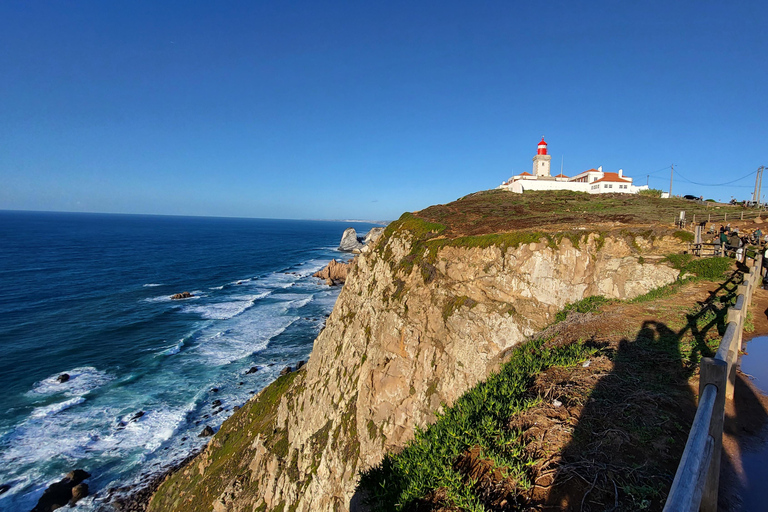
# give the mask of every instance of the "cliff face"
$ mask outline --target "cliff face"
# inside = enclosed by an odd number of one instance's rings
[[[217,511],[286,510],[316,511],[357,509],[360,499],[354,494],[358,472],[380,461],[386,451],[401,447],[413,437],[414,427],[429,424],[442,403],[450,403],[493,370],[506,351],[548,324],[565,304],[594,294],[626,300],[675,280],[679,272],[661,263],[661,255],[681,250],[681,242],[672,236],[663,237],[592,233],[581,238],[471,247],[451,243],[424,249],[406,229],[383,236],[374,248],[365,250],[352,262],[347,280],[326,326],[315,342],[313,353],[305,369],[280,379],[234,414],[199,457],[164,483],[154,498],[150,510],[213,510]]]

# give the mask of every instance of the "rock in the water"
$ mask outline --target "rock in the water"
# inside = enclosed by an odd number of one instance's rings
[[[170,297],[173,300],[177,300],[191,298],[195,296],[191,293],[187,291],[175,294]]]
[[[343,283],[346,279],[349,266],[347,263],[340,262],[333,259],[328,263],[328,265],[321,270],[312,275],[326,281],[326,284],[332,285],[338,283]]]
[[[211,405],[212,405],[212,408],[216,408],[220,406],[221,406],[222,402],[221,400],[217,399],[218,400],[214,400]]]
[[[64,383],[69,381],[70,379],[70,375],[66,373],[63,373],[57,377],[57,382],[60,383]]]
[[[298,370],[302,368],[306,363],[306,361],[302,360],[298,362],[297,361],[295,368],[295,370]]]
[[[92,475],[83,470],[77,469],[67,474],[63,479],[50,485],[44,492],[36,505],[31,512],[49,512],[65,506],[69,504],[72,505],[81,498],[87,495],[88,491],[87,485],[81,483]],[[81,493],[85,490],[85,494]]]
[[[293,370],[290,366],[286,366],[283,370],[281,370],[279,375],[281,376],[286,375],[292,372]]]
[[[129,421],[135,421],[144,416],[145,414],[145,412],[143,411],[139,411],[133,415],[130,419]]]
[[[85,483],[80,483],[72,488],[71,493],[71,498],[68,504],[70,507],[75,505],[79,500],[89,495],[89,486]]]
[[[359,251],[364,245],[358,240],[356,230],[353,228],[347,228],[344,232],[338,250],[347,252],[351,252],[357,250]]]
[[[4,484],[0,485],[0,495],[1,495],[6,492],[11,488],[11,486],[7,484]]]
[[[366,235],[363,242],[365,244],[371,243],[376,241],[383,233],[385,228],[381,227],[377,227],[371,229]]]
[[[209,437],[214,435],[214,431],[213,430],[210,426],[206,425],[202,432],[197,436],[200,437]]]
[[[246,375],[255,373],[259,370],[257,366],[252,366],[250,369],[245,372]]]

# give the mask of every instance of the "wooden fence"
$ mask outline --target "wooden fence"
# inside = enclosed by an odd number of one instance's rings
[[[726,331],[714,358],[702,358],[700,365],[699,404],[683,454],[664,508],[665,512],[694,511],[715,512],[717,507],[725,400],[733,400],[738,354],[742,347],[742,332],[754,289],[762,284],[763,264],[762,255],[759,251],[754,258],[747,258],[746,262],[750,269],[738,287],[736,304],[728,309]]]

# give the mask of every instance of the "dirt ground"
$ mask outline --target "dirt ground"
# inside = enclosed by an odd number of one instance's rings
[[[537,377],[529,393],[541,397],[541,404],[513,417],[508,427],[521,433],[526,456],[531,460],[529,476],[534,485],[524,492],[512,476],[500,473],[477,449],[469,450],[455,466],[469,480],[487,510],[571,510],[576,511],[661,510],[685,445],[698,400],[698,365],[700,357],[713,355],[725,330],[727,303],[736,294],[736,283],[719,284],[702,282],[686,285],[672,296],[639,303],[614,303],[603,308],[599,314],[573,314],[544,334],[552,346],[582,340],[595,347],[597,352],[584,365],[573,368],[552,368]],[[735,401],[727,405],[721,483],[720,510],[738,510],[741,477],[740,454],[765,443],[768,438],[768,398],[755,389],[747,376],[739,374]],[[752,307],[755,329],[749,336],[768,334],[768,291],[757,290]],[[436,495],[425,510],[451,510],[436,506],[441,497]]]

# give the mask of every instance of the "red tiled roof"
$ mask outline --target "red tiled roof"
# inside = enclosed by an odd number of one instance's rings
[[[630,181],[619,177],[618,173],[605,172],[603,177],[591,183],[608,182],[632,183]]]
[[[568,176],[567,176],[562,173],[561,173],[554,177],[556,177],[556,178],[560,177],[564,178],[568,178]]]
[[[525,172],[524,172],[519,175],[520,176],[532,176],[532,174]]]

